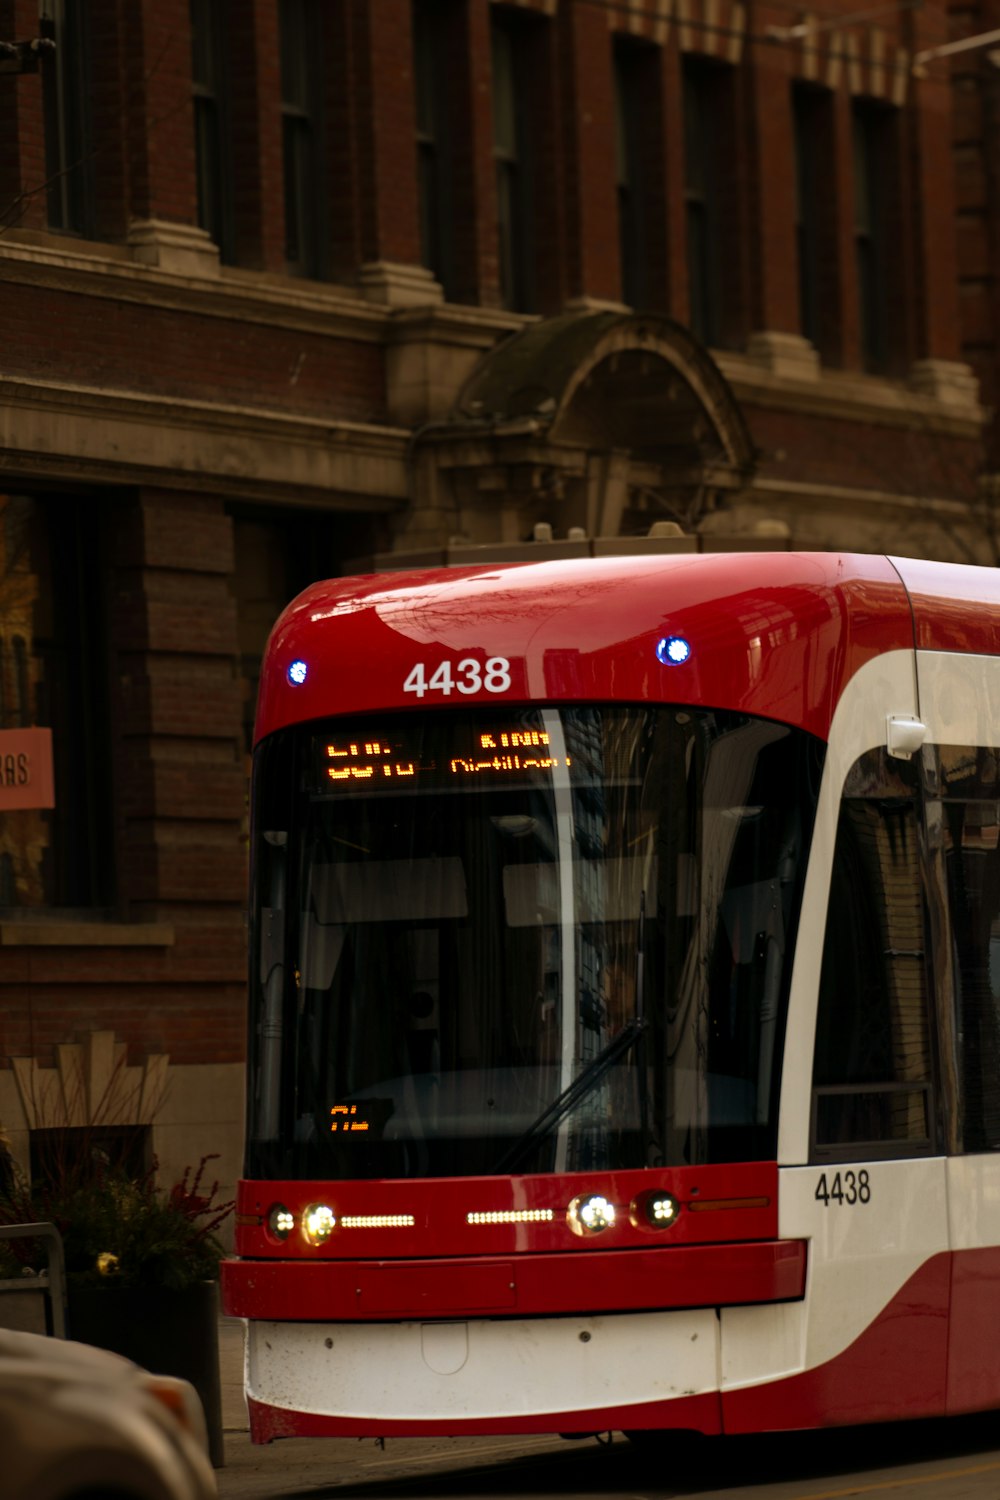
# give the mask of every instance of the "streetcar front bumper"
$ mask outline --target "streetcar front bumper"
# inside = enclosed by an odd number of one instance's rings
[[[352,1321],[493,1317],[540,1317],[563,1314],[715,1307],[797,1300],[805,1294],[806,1242],[797,1240],[763,1240],[737,1243],[659,1246],[645,1249],[514,1255],[509,1257],[458,1256],[429,1259],[231,1259],[221,1267],[223,1308],[231,1316],[261,1321]]]
[[[294,1435],[400,1435],[517,1432],[574,1432],[651,1427],[720,1431],[720,1307],[788,1303],[804,1297],[807,1245],[795,1240],[589,1253],[380,1261],[230,1260],[222,1268],[224,1310],[248,1321],[246,1391],[254,1441]]]
[[[383,1436],[553,1432],[572,1433],[658,1427],[717,1433],[721,1430],[719,1390],[719,1321],[714,1308],[655,1313],[555,1318],[343,1324],[251,1322],[248,1327],[246,1389],[252,1439],[258,1443],[289,1436]]]

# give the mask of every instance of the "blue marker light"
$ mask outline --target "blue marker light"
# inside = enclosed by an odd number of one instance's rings
[[[690,659],[692,652],[690,642],[680,636],[672,636],[660,639],[656,647],[656,654],[659,661],[666,665],[682,665]]]
[[[296,660],[291,663],[287,670],[288,681],[294,685],[302,685],[306,680],[308,669],[306,662],[301,660]]]

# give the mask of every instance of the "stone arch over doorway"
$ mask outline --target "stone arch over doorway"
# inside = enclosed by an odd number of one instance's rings
[[[465,535],[476,542],[521,540],[537,521],[548,521],[559,531],[579,526],[589,535],[641,535],[657,520],[673,520],[694,531],[706,515],[736,498],[749,484],[754,470],[754,450],[742,411],[711,355],[685,327],[665,317],[603,312],[568,315],[532,324],[507,338],[480,361],[460,392],[449,421],[425,437],[442,484],[450,486],[455,515]]]

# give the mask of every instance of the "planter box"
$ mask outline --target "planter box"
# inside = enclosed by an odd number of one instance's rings
[[[216,1282],[202,1282],[181,1290],[108,1286],[68,1286],[68,1337],[121,1354],[151,1372],[185,1378],[198,1390],[205,1413],[212,1464],[219,1469],[224,1464],[218,1334],[218,1288]]]
[[[0,1327],[14,1331],[27,1332],[43,1335],[50,1333],[48,1313],[48,1279],[43,1277],[12,1280],[0,1280]]]

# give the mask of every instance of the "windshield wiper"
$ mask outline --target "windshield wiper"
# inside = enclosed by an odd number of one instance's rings
[[[509,1173],[585,1098],[592,1093],[614,1065],[630,1051],[648,1027],[648,1023],[641,1014],[626,1022],[621,1030],[587,1065],[583,1070],[547,1107],[513,1144],[493,1169],[494,1173]]]

